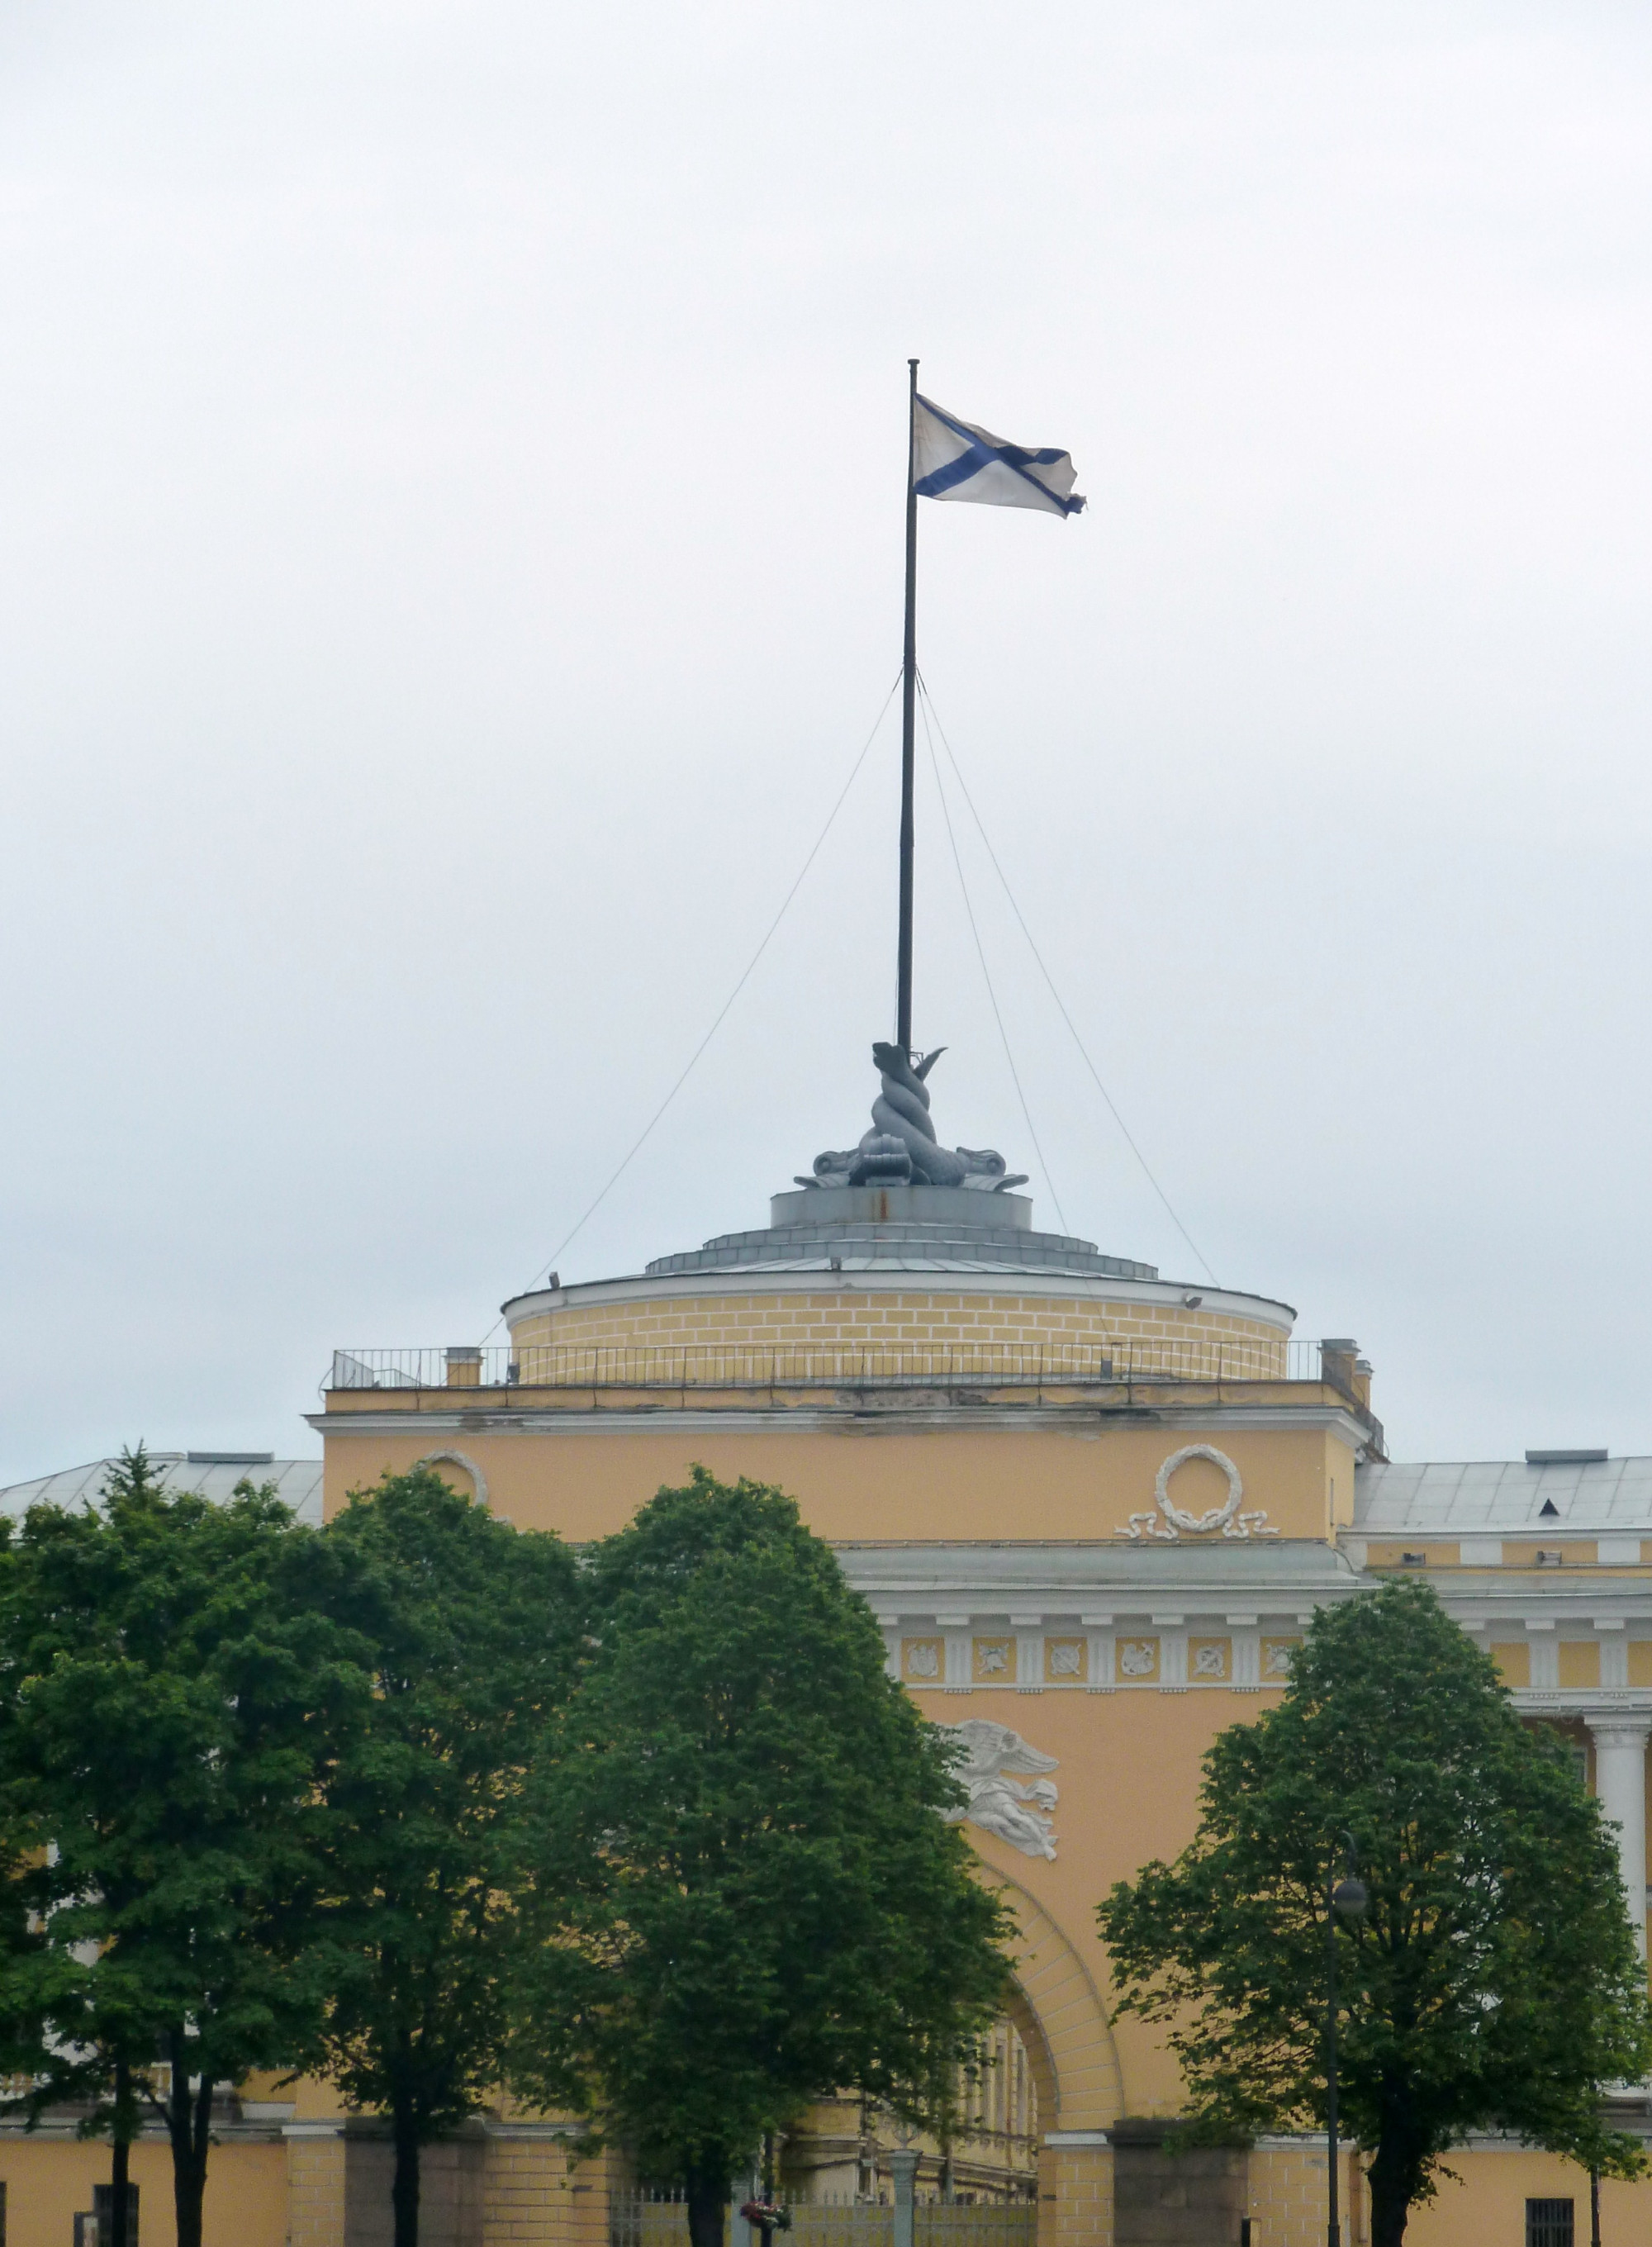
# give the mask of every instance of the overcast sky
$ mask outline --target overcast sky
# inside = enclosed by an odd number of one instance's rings
[[[905,358],[949,409],[1076,459],[1085,516],[925,506],[919,652],[937,707],[1013,889],[1127,1126],[1219,1280],[1297,1305],[1301,1335],[1359,1338],[1397,1458],[1491,1458],[1573,1442],[1649,1451],[1652,603],[1652,15],[1605,0],[1249,0],[1249,5],[701,4],[14,0],[0,17],[0,641],[4,768],[2,1480],[48,1472],[130,1441],[314,1452],[304,1414],[334,1345],[474,1342],[558,1246],[680,1073],[778,912],[884,702],[899,659]],[[891,713],[775,939],[644,1151],[558,1260],[584,1280],[766,1220],[768,1195],[862,1130],[892,1005],[898,732]],[[959,837],[988,960],[1049,1175],[1032,1157],[926,771],[920,796],[916,1036],[950,1048],[931,1081],[943,1141],[995,1146],[1034,1177],[1035,1217],[1189,1280],[1205,1276],[1084,1071],[973,835]]]

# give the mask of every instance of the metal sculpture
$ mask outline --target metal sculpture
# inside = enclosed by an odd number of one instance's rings
[[[930,1097],[925,1079],[945,1048],[936,1048],[916,1062],[898,1045],[878,1041],[871,1052],[880,1075],[880,1089],[872,1105],[872,1126],[854,1150],[825,1151],[816,1158],[811,1176],[797,1178],[797,1184],[809,1187],[918,1185],[997,1192],[1027,1183],[1026,1174],[1007,1175],[1005,1159],[995,1151],[941,1148],[930,1117]]]

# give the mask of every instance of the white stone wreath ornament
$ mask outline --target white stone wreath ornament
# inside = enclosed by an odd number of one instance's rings
[[[1155,1499],[1163,1521],[1150,1510],[1130,1515],[1128,1528],[1117,1532],[1139,1541],[1145,1534],[1166,1541],[1178,1541],[1181,1534],[1205,1534],[1219,1529],[1225,1538],[1239,1540],[1279,1534],[1277,1528],[1267,1526],[1266,1510],[1240,1510],[1244,1487],[1236,1465],[1224,1453],[1210,1444],[1196,1444],[1181,1448],[1166,1458],[1158,1469],[1155,1482]],[[1198,1516],[1175,1506],[1168,1494],[1171,1479],[1180,1467],[1196,1458],[1208,1460],[1223,1471],[1229,1486],[1225,1501]]]

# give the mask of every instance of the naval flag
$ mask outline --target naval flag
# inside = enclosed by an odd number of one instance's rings
[[[963,421],[921,395],[914,394],[912,438],[913,488],[919,496],[1040,509],[1066,516],[1083,509],[1085,499],[1072,491],[1075,473],[1069,454],[1052,447],[1030,449],[1005,441],[985,429]]]

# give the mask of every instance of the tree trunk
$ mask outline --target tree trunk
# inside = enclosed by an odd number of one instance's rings
[[[394,2168],[393,2186],[393,2247],[419,2247],[420,2178],[420,2137],[416,2117],[411,2105],[397,2104],[393,2109]]]
[[[110,2247],[128,2247],[130,2152],[133,2122],[130,2068],[124,2058],[116,2059],[114,2073],[113,2142],[112,2165]]]
[[[693,2168],[688,2173],[686,2189],[686,2213],[691,2247],[722,2247],[728,2199],[727,2164],[724,2163],[710,2168]]]
[[[1416,2181],[1410,2164],[1385,2141],[1379,2143],[1378,2151],[1367,2173],[1371,2198],[1370,2227],[1371,2247],[1402,2247]]]
[[[111,2247],[128,2247],[129,2140],[117,2134],[113,2145],[112,2168],[110,2237]]]
[[[167,2039],[171,2080],[166,2110],[172,2153],[177,2247],[201,2247],[204,2193],[207,2174],[214,2080],[203,2074],[193,2096],[190,2090],[188,2041],[181,2032],[173,2032]]]

